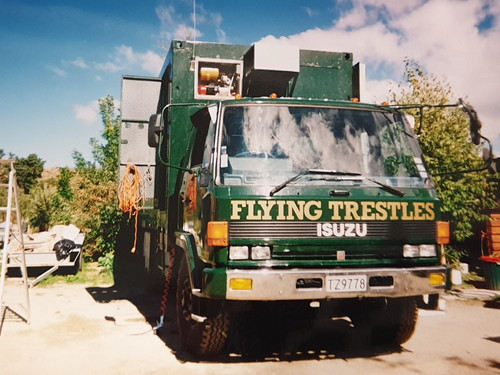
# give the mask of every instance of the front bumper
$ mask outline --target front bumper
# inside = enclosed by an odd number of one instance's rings
[[[225,282],[226,287],[225,296],[219,296],[228,300],[255,301],[302,300],[344,298],[397,297],[414,296],[439,293],[445,289],[445,266],[408,268],[330,269],[326,270],[310,269],[278,270],[270,269],[248,270],[227,270],[223,275],[219,273],[220,277],[224,276],[227,280],[221,280],[215,275],[209,278],[212,282]],[[363,290],[333,290],[330,279],[339,277],[349,280],[364,279]],[[204,297],[212,297],[210,293],[211,287],[206,285]],[[241,284],[233,282],[236,281],[248,281],[243,288],[233,286]]]

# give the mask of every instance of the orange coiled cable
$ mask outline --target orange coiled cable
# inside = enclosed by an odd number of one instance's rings
[[[129,212],[129,217],[135,216],[135,235],[133,248],[131,250],[132,254],[136,251],[138,228],[138,214],[145,204],[145,192],[144,181],[138,168],[134,165],[127,165],[126,170],[120,182],[118,194],[120,210],[125,213]]]
[[[161,310],[162,316],[166,316],[167,301],[170,287],[170,283],[172,278],[173,266],[175,258],[175,249],[171,249],[171,255],[169,260],[169,264],[166,277],[164,286],[164,290],[161,303]]]

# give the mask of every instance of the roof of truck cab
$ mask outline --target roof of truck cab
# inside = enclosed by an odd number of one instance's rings
[[[388,105],[382,105],[342,100],[315,99],[313,98],[277,98],[262,97],[258,98],[244,98],[233,100],[228,100],[222,101],[223,106],[253,104],[264,104],[268,105],[275,104],[309,106],[338,107],[367,110],[379,110],[391,112],[400,112],[400,109],[395,108]]]

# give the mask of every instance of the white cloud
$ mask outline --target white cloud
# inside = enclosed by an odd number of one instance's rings
[[[83,69],[87,69],[88,67],[88,66],[85,62],[83,58],[79,57],[77,59],[70,61],[70,65],[71,64],[76,67]]]
[[[95,69],[100,70],[98,71],[112,72],[116,72],[121,70],[125,67],[121,64],[113,61],[109,61],[105,62],[99,62],[94,64]]]
[[[163,6],[156,8],[156,14],[160,21],[161,21],[162,25],[166,25],[168,26],[174,24],[175,14],[175,8],[172,6]]]
[[[168,44],[173,39],[198,39],[202,35],[197,29],[195,32],[193,21],[192,19],[184,19],[182,16],[183,13],[177,13],[175,7],[171,6],[161,6],[156,9],[156,13],[161,25],[160,37],[164,44]],[[197,14],[197,22],[203,21],[203,15]],[[192,18],[192,13],[189,13]]]
[[[157,54],[153,52],[148,50],[145,54],[140,54],[139,58],[141,62],[141,68],[145,71],[155,75],[159,74],[163,65],[164,57]]]
[[[86,124],[93,125],[101,123],[100,105],[100,100],[94,100],[85,105],[81,105],[77,104],[73,105],[75,115],[75,119],[76,119]],[[113,98],[113,102],[115,110],[113,115],[118,117],[121,104],[120,100],[114,99]]]
[[[379,102],[388,98],[389,85],[383,83],[393,81],[398,82],[403,79],[404,64],[403,60],[407,57],[417,62],[426,72],[434,74],[438,79],[443,78],[451,85],[453,93],[460,97],[465,97],[476,109],[483,123],[483,134],[495,142],[495,155],[500,154],[500,134],[498,124],[500,116],[500,106],[498,102],[498,78],[500,74],[500,2],[488,0],[446,0],[434,1],[412,0],[404,1],[382,0],[351,0],[352,5],[330,29],[314,29],[298,34],[280,38],[281,41],[293,44],[305,49],[312,49],[353,52],[356,60],[367,63],[367,90],[370,96],[369,100]],[[489,22],[490,28],[486,30],[477,28],[486,17],[496,22]],[[347,0],[338,1],[345,5]],[[276,38],[266,36],[267,40]]]
[[[202,4],[198,4],[196,11],[196,38],[199,39],[203,34],[199,30],[202,26],[208,27],[214,29],[217,40],[216,41],[220,43],[227,43],[227,36],[226,32],[222,28],[223,21],[223,17],[221,13],[217,12],[210,12],[205,9]],[[194,23],[194,19],[192,16],[192,20]]]
[[[115,48],[117,57],[117,59],[121,60],[124,58],[127,62],[132,63],[134,63],[137,59],[135,55],[134,54],[132,47],[123,45]]]
[[[202,34],[195,30],[193,27],[186,24],[179,24],[175,29],[175,31],[173,35],[173,39],[190,40],[198,39]]]
[[[63,78],[67,76],[67,75],[66,71],[58,67],[50,66],[45,66],[47,67],[45,68],[49,70],[58,76]]]
[[[161,6],[156,8],[156,14],[161,23],[160,44],[168,46],[173,39],[190,40],[199,40],[205,35],[200,31],[204,27],[209,27],[215,34],[218,42],[223,43],[227,42],[227,34],[222,27],[223,19],[221,12],[208,12],[202,4],[196,4],[196,14],[194,14],[191,2],[176,2],[175,7],[171,5],[167,6]]]
[[[117,72],[136,71],[140,68],[145,72],[149,74],[156,75],[160,73],[163,63],[164,57],[154,52],[149,50],[144,53],[135,52],[132,47],[123,45],[115,48],[115,53],[111,56],[109,61],[95,63],[94,66],[96,70],[108,72]]]
[[[76,119],[84,123],[89,124],[95,124],[99,121],[100,117],[99,112],[99,102],[96,100],[91,102],[86,105],[74,105],[73,107]]]
[[[320,12],[316,10],[312,10],[314,9],[307,7],[302,8],[305,10],[306,14],[310,17],[316,16],[320,14]]]

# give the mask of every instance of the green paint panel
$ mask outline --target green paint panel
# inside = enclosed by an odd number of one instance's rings
[[[210,269],[208,268],[203,270],[203,284],[206,288],[205,294],[209,295],[214,298],[224,298],[226,295],[227,275],[225,269],[218,268],[216,269]]]
[[[316,51],[300,50],[300,72],[293,94],[294,97],[341,100],[350,100],[352,97],[353,62],[351,53],[340,53]]]

